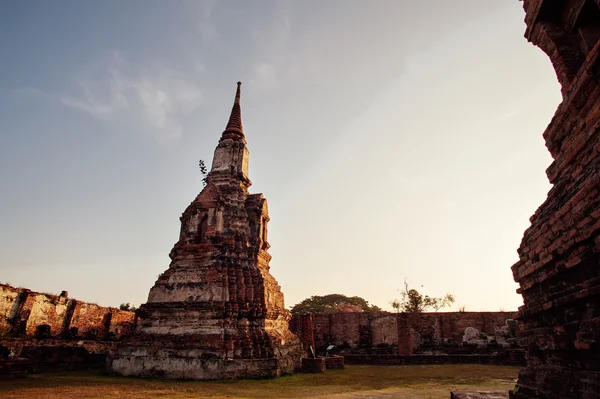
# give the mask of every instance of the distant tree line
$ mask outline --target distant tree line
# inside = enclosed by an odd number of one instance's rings
[[[382,311],[379,307],[374,305],[370,305],[365,299],[357,296],[349,297],[342,294],[328,294],[330,295],[318,296],[312,296],[302,301],[291,308],[291,313],[297,315],[306,314],[323,313],[327,314],[345,312],[359,312]]]
[[[137,310],[137,308],[129,303],[122,303],[119,307],[120,310],[131,311],[133,312]]]
[[[366,300],[360,297],[356,296],[349,297],[342,294],[328,294],[330,295],[315,296],[305,299],[291,308],[291,313],[295,315],[310,314],[328,314],[346,312],[366,312],[383,311],[380,307],[371,304]],[[456,301],[454,295],[448,293],[442,297],[432,297],[428,295],[424,295],[415,289],[410,288],[406,280],[404,281],[404,289],[401,293],[401,297],[390,302],[390,304],[396,312],[411,313],[418,313],[430,310],[438,311],[440,309],[449,306]]]
[[[432,309],[437,312],[440,309],[449,306],[456,301],[453,294],[448,293],[442,297],[431,297],[428,295],[424,295],[420,293],[415,289],[411,289],[406,279],[404,282],[404,289],[401,293],[401,298],[392,300],[390,304],[397,312],[414,313],[420,313]]]

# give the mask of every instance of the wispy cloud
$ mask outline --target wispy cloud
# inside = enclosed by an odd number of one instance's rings
[[[278,3],[278,9],[274,12],[271,24],[261,28],[257,28],[252,32],[253,44],[257,56],[253,62],[252,73],[250,80],[250,84],[261,90],[268,90],[276,86],[280,79],[280,73],[287,74],[289,68],[290,56],[289,45],[292,29],[290,14],[289,4],[285,3]]]
[[[203,97],[202,91],[195,83],[190,81],[174,70],[163,67],[150,70],[141,70],[130,72],[132,68],[121,54],[115,53],[107,68],[108,72],[105,76],[96,76],[80,78],[78,82],[78,93],[61,95],[57,97],[60,102],[69,107],[83,111],[94,117],[118,123],[135,123],[144,128],[151,128],[157,135],[157,139],[178,139],[182,133],[181,120],[200,106]]]
[[[129,105],[126,98],[120,88],[114,88],[116,81],[109,81],[110,91],[109,98],[102,100],[98,99],[95,93],[95,88],[97,85],[93,82],[86,80],[81,80],[78,82],[80,88],[83,93],[83,97],[74,97],[67,95],[59,96],[59,99],[64,105],[84,111],[95,117],[102,118],[107,118],[112,116],[118,110],[127,108]]]
[[[201,38],[202,44],[206,46],[212,42],[219,34],[213,21],[213,11],[216,4],[216,0],[208,0],[200,2],[194,1],[186,3],[190,11],[195,14],[196,24],[196,30]]]

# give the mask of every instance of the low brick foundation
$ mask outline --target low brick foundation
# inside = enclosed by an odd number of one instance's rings
[[[0,378],[12,378],[25,377],[31,371],[34,366],[34,362],[32,362],[26,359],[14,359],[16,360],[4,361],[0,361]]]
[[[108,341],[65,340],[53,339],[5,339],[0,341],[0,377],[17,377],[36,372],[63,370],[77,370],[100,369],[104,368],[108,353],[116,347],[117,342]]]
[[[525,361],[522,352],[520,357],[515,356],[512,360],[506,358],[506,357],[494,354],[480,354],[448,355],[443,354],[435,355],[410,355],[412,356],[378,354],[374,355],[344,355],[344,361],[348,364],[392,365],[407,365],[448,364],[487,364],[520,365],[524,365]]]
[[[302,372],[311,373],[324,373],[326,369],[326,360],[322,356],[317,358],[302,358]]]
[[[344,367],[344,357],[335,355],[334,356],[330,356],[325,358],[326,362],[326,369],[343,369]]]

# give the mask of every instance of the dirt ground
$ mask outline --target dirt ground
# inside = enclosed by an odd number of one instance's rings
[[[274,379],[258,380],[192,381],[150,380],[104,376],[94,372],[50,373],[31,375],[23,379],[0,380],[0,398],[13,399],[179,399],[269,398],[376,399],[448,399],[452,390],[507,391],[514,388],[519,367],[482,365],[428,365],[424,366],[347,366],[345,370],[330,370],[323,374],[297,374]]]

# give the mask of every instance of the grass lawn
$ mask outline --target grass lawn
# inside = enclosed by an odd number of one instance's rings
[[[451,390],[508,390],[514,387],[519,367],[483,365],[462,365],[391,366],[347,366],[345,370],[330,370],[323,374],[297,374],[274,379],[262,380],[188,381],[154,380],[102,376],[95,373],[70,372],[32,375],[22,379],[0,380],[0,399],[107,399],[111,398],[128,399],[188,399],[211,398],[215,399],[232,398],[274,398],[385,399],[399,398],[408,399],[449,399]]]

